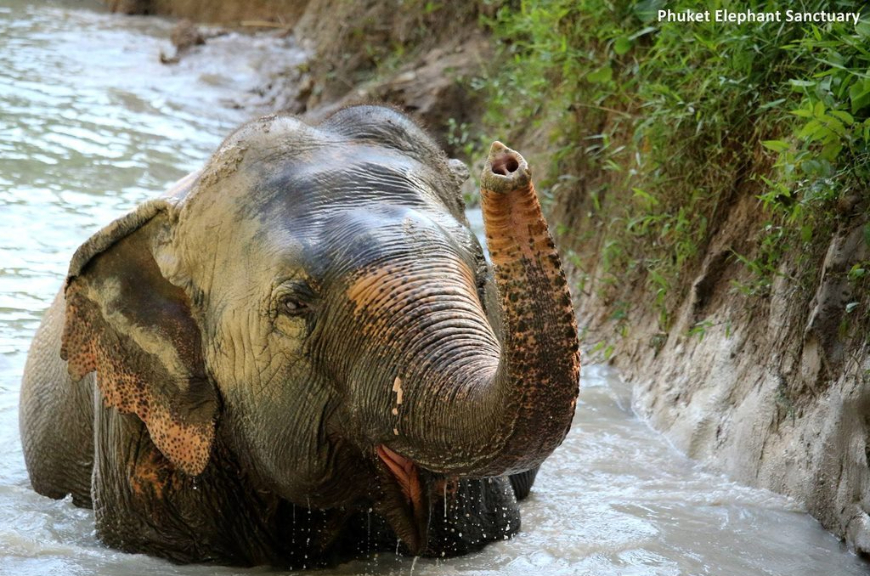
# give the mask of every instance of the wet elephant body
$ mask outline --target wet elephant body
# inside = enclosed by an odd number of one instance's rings
[[[55,498],[72,492],[76,504],[94,506],[99,537],[117,549],[161,555],[176,561],[309,567],[397,545],[413,554],[458,555],[511,536],[520,528],[517,498],[527,495],[537,467],[565,437],[574,411],[579,367],[576,327],[567,287],[523,158],[495,143],[482,178],[482,202],[493,266],[489,266],[466,221],[459,186],[467,174],[406,117],[386,108],[363,106],[343,110],[316,127],[287,116],[263,117],[230,135],[202,170],[98,232],[76,252],[64,287],[33,343],[22,388],[21,432],[33,488]],[[92,438],[70,446],[64,438]]]

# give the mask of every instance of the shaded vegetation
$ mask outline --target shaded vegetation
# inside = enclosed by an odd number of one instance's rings
[[[671,330],[674,306],[685,297],[711,237],[723,223],[722,212],[742,194],[754,194],[761,216],[753,237],[731,253],[749,272],[734,283],[734,291],[750,297],[765,297],[787,253],[797,257],[800,277],[792,279],[808,288],[815,284],[824,250],[839,222],[866,213],[870,128],[870,21],[853,24],[745,23],[658,23],[655,10],[666,5],[662,1],[527,0],[503,4],[482,22],[499,42],[500,59],[487,76],[475,80],[474,88],[484,91],[488,108],[483,131],[489,135],[535,134],[552,159],[543,190],[561,206],[582,205],[584,227],[562,217],[561,245],[579,250],[593,242],[606,276],[597,280],[595,289],[610,294],[617,328],[631,324],[630,307],[620,304],[619,293],[625,286],[641,282],[657,312],[661,332]],[[736,2],[723,0],[704,8],[738,10],[861,11],[864,2]],[[861,299],[847,304],[849,316],[868,318],[867,265],[855,265],[849,280],[862,284]],[[581,291],[587,289],[590,255],[575,258]],[[697,2],[667,2],[671,11],[698,10]],[[701,338],[707,326],[702,321],[692,328]],[[468,152],[474,151],[475,139],[465,136]]]

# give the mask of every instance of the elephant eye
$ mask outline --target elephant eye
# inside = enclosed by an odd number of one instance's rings
[[[283,283],[277,287],[274,296],[275,305],[274,309],[278,314],[295,317],[306,315],[312,310],[312,302],[314,299],[314,292],[305,282],[293,281]]]
[[[280,304],[281,312],[287,315],[296,316],[303,314],[308,310],[308,306],[305,303],[293,298],[288,295],[281,300]]]

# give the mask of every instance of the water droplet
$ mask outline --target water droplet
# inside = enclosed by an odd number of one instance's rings
[[[443,494],[444,502],[444,518],[446,522],[448,515],[447,491],[447,483],[445,480],[444,485],[444,490]]]
[[[371,518],[372,508],[369,508],[367,514],[367,530],[366,549],[366,553],[370,552],[371,546]]]

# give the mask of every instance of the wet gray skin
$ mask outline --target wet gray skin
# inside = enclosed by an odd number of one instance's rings
[[[231,569],[169,566],[156,559],[114,553],[95,540],[93,512],[74,507],[68,499],[57,502],[34,494],[30,489],[19,444],[16,419],[18,390],[25,352],[41,315],[50,304],[73,250],[96,230],[202,162],[224,135],[246,118],[235,110],[221,109],[218,101],[229,93],[214,79],[188,97],[171,88],[199,78],[194,67],[184,72],[155,65],[148,75],[166,82],[143,81],[131,72],[147,69],[157,46],[152,35],[169,29],[157,20],[116,20],[90,12],[17,7],[0,15],[6,33],[15,21],[16,34],[0,33],[0,41],[13,43],[15,50],[0,50],[6,68],[19,76],[4,94],[4,121],[15,129],[13,138],[0,143],[0,189],[3,261],[0,324],[0,520],[0,571],[24,574],[60,573],[155,574],[239,573]],[[866,569],[792,504],[768,493],[740,488],[700,470],[680,457],[627,411],[627,388],[610,375],[595,368],[585,370],[578,419],[566,442],[543,467],[529,501],[523,505],[523,531],[513,540],[489,546],[483,552],[452,560],[420,560],[413,573],[468,572],[598,574],[768,574],[865,573]],[[353,522],[353,554],[364,555],[385,544],[379,535],[389,533],[376,514],[363,511]],[[397,559],[392,551],[341,566],[340,573],[408,572],[411,560]],[[319,533],[317,514],[292,506],[287,511],[287,540],[296,545]],[[100,57],[99,45],[116,51],[104,57],[105,74],[91,73],[89,66]],[[82,45],[81,27],[88,27],[92,44]],[[88,71],[87,82],[75,82],[76,72]],[[206,481],[190,487],[200,494],[208,489]],[[200,116],[210,97],[210,120]],[[447,518],[460,511],[447,506]],[[151,54],[138,53],[151,45]]]

